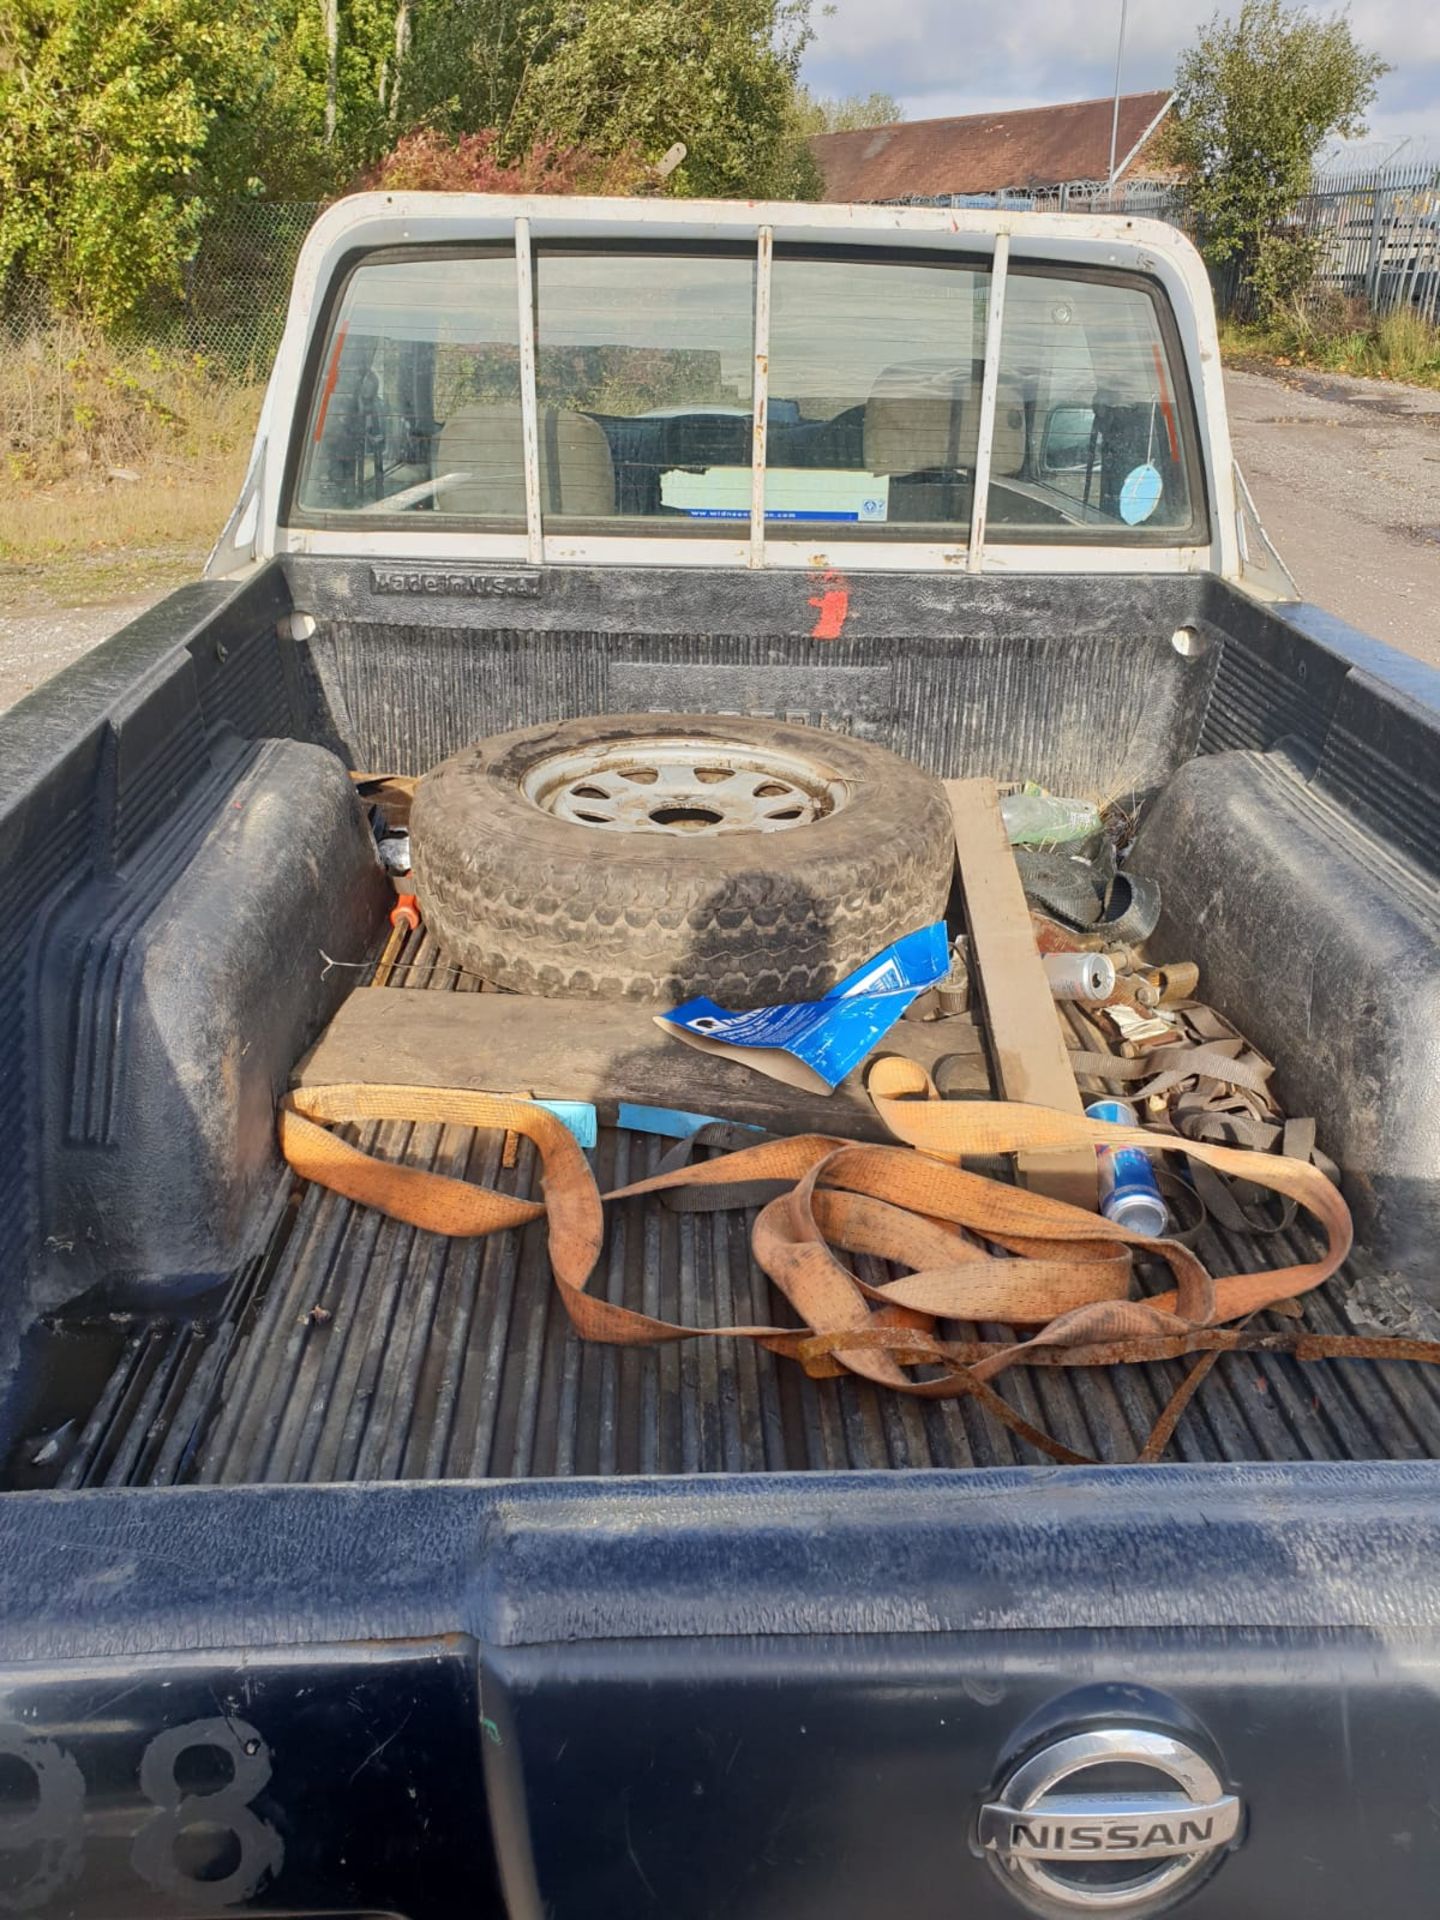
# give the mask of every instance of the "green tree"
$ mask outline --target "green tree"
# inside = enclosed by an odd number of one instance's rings
[[[558,0],[394,0],[386,106],[391,129],[401,133],[420,127],[454,137],[506,125],[531,59],[543,57],[559,38],[564,11]]]
[[[557,11],[548,25],[537,12],[527,16],[528,48],[512,107],[500,124],[505,150],[518,153],[540,138],[605,154],[634,149],[646,162],[657,162],[675,142],[684,143],[687,157],[670,177],[669,190],[685,195],[795,198],[816,194],[820,184],[798,111],[797,74],[809,33],[809,0],[588,0],[587,5]]]
[[[798,94],[799,117],[807,135],[859,130],[898,123],[905,119],[904,109],[892,95],[878,90],[862,96],[833,97],[815,96],[802,86]]]
[[[1187,175],[1203,251],[1212,265],[1235,261],[1266,307],[1274,307],[1302,288],[1313,272],[1314,258],[1304,238],[1286,232],[1286,221],[1309,186],[1316,156],[1327,139],[1363,135],[1366,114],[1387,64],[1358,43],[1344,13],[1323,19],[1284,0],[1246,0],[1231,20],[1215,15],[1178,62],[1175,109],[1162,137],[1160,155]]]
[[[664,187],[686,194],[805,196],[820,187],[802,124],[797,79],[812,0],[304,0],[0,0],[0,288],[16,274],[45,282],[59,301],[110,324],[178,292],[203,235],[235,228],[234,209],[246,199],[306,200],[347,185],[418,132],[430,142],[423,153],[408,149],[407,166],[540,169],[552,186],[572,176],[655,185],[655,163],[678,141],[688,155]],[[456,143],[483,133],[485,155]]]
[[[217,202],[242,195],[284,196],[309,190],[319,160],[293,80],[293,60],[282,31],[261,0],[0,0],[0,279],[16,272],[42,280],[58,298],[109,322],[134,313],[159,289],[177,289],[201,228]]]
[[[396,133],[401,79],[411,59],[412,5],[391,0],[255,0],[273,8],[289,58],[291,83],[302,100],[307,139],[323,143],[328,183],[339,188],[386,150]]]

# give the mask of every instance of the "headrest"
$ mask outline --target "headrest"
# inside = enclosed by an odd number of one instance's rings
[[[964,464],[959,454],[970,379],[969,368],[899,365],[886,369],[877,379],[864,414],[863,449],[866,470],[878,474],[905,474],[954,469]]]
[[[436,508],[442,512],[524,519],[525,503],[521,410],[518,405],[475,406],[460,408],[447,419],[438,436],[436,463],[439,476],[459,475],[437,491]],[[538,419],[542,513],[606,517],[615,513],[615,486],[609,443],[602,427],[585,414],[544,406]]]
[[[864,457],[867,470],[878,474],[971,471],[975,463],[983,370],[977,362],[971,366],[938,368],[896,366],[880,374],[864,413]],[[1025,408],[1019,386],[1002,379],[998,393],[991,463],[992,475],[1013,476],[1023,469],[1026,449]]]

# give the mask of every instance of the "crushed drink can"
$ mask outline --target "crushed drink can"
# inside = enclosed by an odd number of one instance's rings
[[[1041,957],[1053,998],[1062,1001],[1100,1003],[1107,1001],[1116,989],[1116,971],[1114,963],[1106,954],[1093,952],[1047,953]]]
[[[1115,1223],[1149,1237],[1162,1237],[1168,1225],[1168,1210],[1156,1180],[1148,1153],[1139,1147],[1096,1148],[1100,1182],[1101,1212]],[[1088,1118],[1128,1126],[1139,1125],[1137,1111],[1128,1102],[1117,1099],[1103,1099],[1090,1103],[1085,1110]]]

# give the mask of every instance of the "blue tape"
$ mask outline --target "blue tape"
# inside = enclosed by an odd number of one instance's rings
[[[679,1139],[687,1137],[701,1127],[714,1122],[716,1117],[683,1111],[620,1102],[618,1112],[618,1125],[635,1131]]]
[[[572,1134],[583,1149],[593,1149],[598,1143],[598,1120],[596,1107],[589,1103],[545,1099],[532,1102],[554,1115]]]

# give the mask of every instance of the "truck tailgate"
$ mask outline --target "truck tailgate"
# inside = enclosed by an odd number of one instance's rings
[[[898,1902],[914,1914],[1015,1914],[1015,1900],[974,1846],[975,1817],[1015,1739],[1067,1699],[1111,1721],[1165,1718],[1202,1728],[1246,1810],[1241,1842],[1187,1906],[1197,1915],[1431,1913],[1440,1828],[1431,1785],[1440,1756],[1440,1467],[1398,1466],[1026,1470],[609,1483],[207,1490],[18,1496],[0,1506],[0,1648],[25,1651],[4,1673],[2,1751],[35,1782],[27,1824],[0,1832],[0,1897],[10,1909],[100,1917],[232,1909],[397,1914],[871,1916]]]

